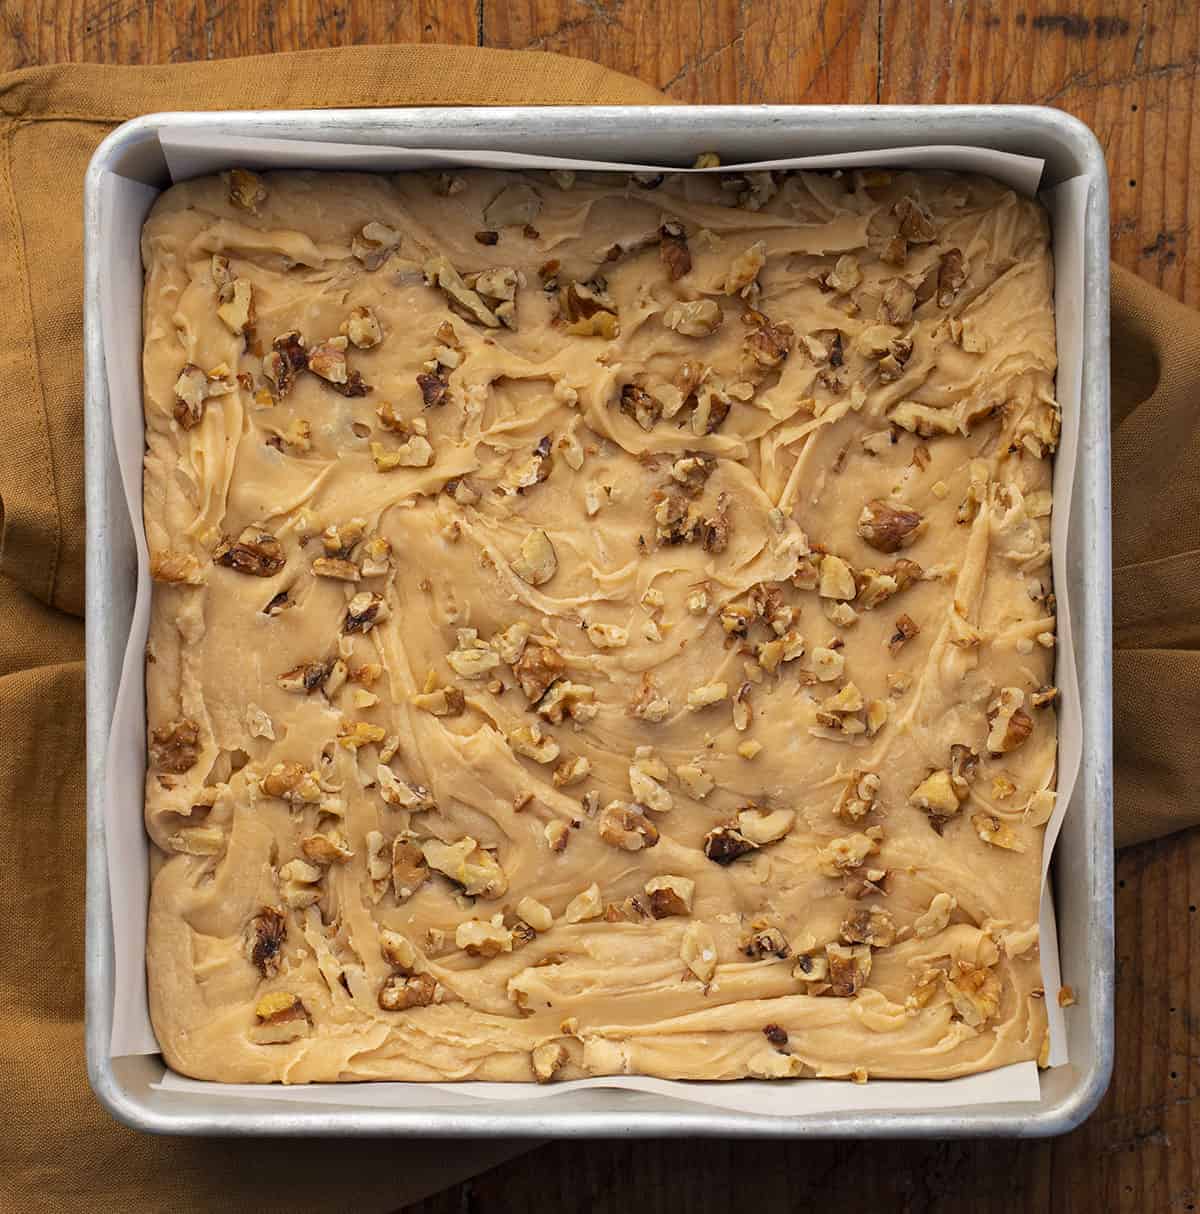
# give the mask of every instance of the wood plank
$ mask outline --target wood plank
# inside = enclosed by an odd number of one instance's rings
[[[479,0],[406,0],[394,3],[381,0],[0,0],[0,70],[57,62],[166,63],[366,43],[434,42],[476,44],[478,35]]]
[[[484,0],[483,31],[485,45],[518,49],[534,48],[587,58],[642,78],[683,102],[746,103],[819,101],[835,97],[843,101],[864,103],[876,100],[878,64],[876,5],[844,0],[687,0],[657,4],[656,0]]]

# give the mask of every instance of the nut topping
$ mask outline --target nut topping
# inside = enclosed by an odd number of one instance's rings
[[[601,839],[609,845],[628,851],[638,851],[655,846],[659,840],[659,832],[641,806],[613,800],[602,812],[598,820],[598,831]]]
[[[287,921],[282,911],[275,907],[263,906],[247,925],[245,936],[245,949],[247,958],[259,971],[262,977],[269,979],[275,977],[279,971],[280,957],[287,934]]]
[[[199,758],[201,748],[199,724],[186,718],[152,729],[150,740],[150,763],[157,770],[181,775],[194,767]]]
[[[676,281],[692,270],[692,260],[688,245],[686,233],[682,224],[671,220],[659,228],[660,246],[660,259],[666,270],[670,281]]]
[[[924,522],[922,514],[910,507],[900,504],[892,505],[877,498],[866,503],[859,518],[857,529],[859,536],[870,546],[882,552],[892,553],[913,543],[922,531]]]
[[[243,530],[235,542],[224,537],[213,552],[213,562],[243,574],[264,578],[273,576],[285,566],[286,559],[282,545],[272,533],[258,526],[249,526]]]
[[[552,579],[558,568],[557,555],[554,546],[545,531],[539,528],[528,532],[521,544],[519,554],[512,562],[513,572],[524,581],[534,586],[540,586]]]
[[[249,1038],[257,1044],[283,1044],[308,1036],[312,1030],[311,1016],[298,995],[283,991],[276,991],[264,995],[259,999],[255,1007],[256,1024],[249,1030]]]
[[[386,1011],[404,1011],[413,1008],[429,1006],[436,1002],[441,1002],[443,995],[442,989],[430,973],[421,973],[413,975],[392,975],[385,979],[379,990],[377,999],[379,1007]]]

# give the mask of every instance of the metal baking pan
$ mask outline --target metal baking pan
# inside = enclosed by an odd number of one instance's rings
[[[483,108],[157,114],[127,122],[104,140],[93,157],[85,184],[85,446],[87,523],[87,670],[88,832],[86,922],[86,1044],[89,1078],[100,1101],[120,1121],[147,1132],[232,1135],[591,1136],[897,1137],[1046,1136],[1067,1132],[1092,1113],[1108,1085],[1113,1057],[1113,908],[1108,297],[1109,275],[1107,174],[1102,149],[1089,128],[1054,108],[1006,106],[860,107],[643,107]],[[546,1097],[529,1107],[441,1108],[435,1090],[425,1110],[310,1106],[262,1100],[163,1092],[151,1088],[164,1072],[160,1056],[109,1057],[114,987],[113,950],[102,811],[107,737],[133,608],[136,556],[116,467],[99,316],[98,249],[102,243],[101,182],[106,169],[156,185],[169,184],[157,133],[168,129],[263,137],[461,149],[492,149],[603,160],[689,164],[700,151],[716,150],[727,163],[801,155],[936,144],[987,147],[1041,157],[1046,163],[1045,186],[1082,175],[1089,191],[1085,239],[1084,356],[1079,446],[1065,575],[1071,599],[1084,731],[1083,763],[1054,857],[1054,883],[1064,981],[1075,989],[1080,1005],[1068,1020],[1070,1064],[1043,1073],[1041,1101],[909,1113],[863,1112],[781,1117],[711,1109],[645,1093],[598,1089]]]

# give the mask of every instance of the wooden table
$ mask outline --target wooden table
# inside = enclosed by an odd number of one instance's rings
[[[410,0],[0,0],[0,70],[61,61],[152,63],[367,42],[434,41],[549,50],[589,58],[642,77],[680,99],[700,102],[1022,102],[1058,105],[1088,122],[1106,147],[1112,180],[1113,258],[1193,305],[1200,305],[1200,243],[1189,242],[1189,204],[1200,211],[1200,175],[1188,169],[1200,156],[1200,4],[1193,0],[1085,0],[1048,6],[1036,0],[871,0]],[[1200,1207],[1200,831],[1123,852],[1118,863],[1118,1040],[1116,1073],[1106,1102],[1083,1128],[1055,1142],[840,1144],[602,1143],[545,1146],[418,1207],[429,1214],[465,1211],[686,1211],[705,1214],[745,1207],[761,1211],[957,1211],[1182,1214]]]

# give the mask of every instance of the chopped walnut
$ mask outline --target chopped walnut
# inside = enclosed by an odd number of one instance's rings
[[[421,847],[412,839],[399,834],[392,842],[391,875],[396,898],[400,903],[412,896],[431,875],[430,869],[426,863]]]
[[[379,345],[383,337],[382,327],[376,314],[369,306],[357,306],[352,309],[347,320],[341,325],[341,333],[346,336],[352,345],[359,349],[369,349]]]
[[[595,704],[595,691],[592,686],[563,679],[554,684],[537,705],[535,710],[540,717],[552,724],[560,724],[565,719],[571,719],[577,722],[584,722],[594,718],[598,710]]]
[[[257,1002],[254,1010],[256,1023],[249,1031],[249,1037],[255,1044],[284,1044],[309,1035],[312,1030],[311,1016],[299,996],[286,991],[276,991],[263,995]]]
[[[696,338],[710,336],[719,328],[723,320],[723,313],[715,300],[702,299],[694,301],[677,301],[669,305],[663,313],[663,322],[666,327],[684,336]]]
[[[414,707],[438,717],[459,716],[465,711],[466,703],[465,696],[461,689],[450,687],[437,688],[431,692],[414,695],[411,701]]]
[[[957,248],[952,248],[941,255],[936,276],[936,301],[939,308],[949,308],[967,279],[962,252]]]
[[[872,958],[870,946],[863,944],[846,946],[830,942],[825,948],[830,988],[829,993],[836,997],[848,998],[856,996],[868,981],[872,967]]]
[[[204,584],[206,580],[204,568],[194,555],[171,551],[157,551],[150,554],[150,572],[153,580],[169,584],[198,586]]]
[[[263,906],[247,923],[244,938],[244,947],[247,960],[257,968],[263,977],[269,979],[275,977],[279,970],[281,953],[287,934],[287,921],[283,912],[274,906]]]
[[[303,837],[301,841],[301,850],[308,860],[319,865],[330,865],[336,863],[344,863],[353,857],[354,853],[344,838],[338,833],[317,833]]]
[[[755,287],[758,276],[766,262],[766,245],[764,241],[757,241],[734,259],[729,268],[722,286],[723,292],[728,295],[740,294],[744,297],[749,297]]]
[[[858,534],[868,545],[882,552],[892,553],[913,543],[922,532],[924,524],[923,516],[913,508],[900,503],[892,505],[877,498],[866,503],[859,518],[857,528]]]
[[[549,931],[553,924],[553,914],[544,904],[529,896],[525,896],[517,903],[516,912],[520,918],[537,932],[542,933]]]
[[[200,728],[195,721],[184,718],[150,730],[150,764],[160,771],[176,774],[182,774],[190,770],[198,761],[201,749]]]
[[[826,957],[807,953],[798,954],[792,970],[792,976],[799,981],[810,984],[818,989],[812,993],[817,993],[828,988],[829,968],[829,962]]]
[[[294,909],[303,909],[317,903],[321,897],[320,883],[324,875],[324,869],[297,858],[281,866],[279,872],[283,900],[288,907]]]
[[[791,954],[790,945],[783,933],[776,927],[765,927],[751,933],[738,946],[744,954],[756,960],[760,960],[767,957],[786,958]]]
[[[881,784],[878,774],[868,771],[864,772],[853,771],[834,811],[834,815],[845,822],[857,822],[878,807],[878,800]]]
[[[972,824],[981,840],[1001,849],[1018,852],[1027,850],[1012,828],[997,816],[985,813],[976,813],[972,818]]]
[[[174,398],[173,415],[182,429],[189,430],[200,424],[204,417],[206,401],[212,398],[230,394],[237,389],[237,383],[227,373],[227,368],[223,365],[208,373],[194,364],[188,363],[183,368],[174,386]]]
[[[509,742],[514,752],[541,764],[550,764],[557,760],[561,752],[558,742],[551,736],[543,731],[539,723],[535,722],[528,726],[517,727],[509,736]]]
[[[736,820],[737,833],[757,847],[761,847],[780,840],[789,833],[794,824],[796,815],[792,810],[763,810],[753,806],[749,806],[738,812]]]
[[[224,537],[213,551],[213,562],[238,572],[256,577],[272,577],[284,567],[286,559],[282,545],[272,533],[258,526],[250,526],[243,529],[236,542]]]
[[[500,665],[501,659],[491,646],[480,640],[475,629],[458,629],[456,648],[446,655],[446,661],[459,676],[468,679],[481,679],[487,676]]]
[[[689,709],[693,711],[699,711],[723,700],[728,697],[728,685],[723,681],[716,681],[693,689],[688,693],[687,700]]]
[[[660,694],[652,675],[646,672],[642,676],[638,697],[631,704],[629,710],[631,715],[651,723],[660,723],[670,714],[670,701]]]
[[[261,789],[265,795],[279,798],[294,803],[319,803],[324,795],[318,780],[318,774],[296,760],[287,760],[276,764],[262,780]]]
[[[854,577],[853,571],[847,562],[836,556],[828,554],[821,558],[818,592],[821,597],[839,600],[853,600],[858,592]]]
[[[368,271],[377,270],[401,244],[401,233],[378,221],[373,221],[366,224],[351,240],[351,253]]]
[[[246,334],[253,328],[255,321],[255,313],[252,284],[248,281],[243,279],[236,279],[222,285],[218,292],[219,305],[217,309],[218,316],[230,331],[236,334]]]
[[[389,618],[390,611],[382,595],[369,591],[363,591],[350,598],[342,625],[342,632],[346,634],[366,633]]]
[[[688,245],[686,232],[682,224],[670,220],[659,228],[660,247],[659,245],[660,260],[666,269],[670,281],[676,281],[688,273],[692,267],[692,260]]]
[[[741,856],[757,849],[758,845],[747,838],[735,827],[730,824],[713,828],[704,836],[703,851],[707,858],[723,866],[730,864]]]
[[[264,356],[262,367],[264,376],[272,386],[276,398],[280,400],[290,393],[300,372],[308,368],[308,352],[300,332],[292,330],[274,338],[271,352]]]
[[[811,657],[812,670],[819,682],[831,682],[841,677],[844,671],[845,659],[843,654],[838,650],[820,646],[814,648]]]
[[[541,586],[550,580],[556,572],[558,567],[557,555],[554,546],[544,530],[537,528],[528,532],[521,544],[519,554],[512,562],[512,569],[522,580],[534,586]]]
[[[251,171],[240,168],[234,168],[229,172],[227,181],[229,201],[235,208],[257,214],[259,204],[266,201],[269,193],[261,177]]]
[[[552,776],[553,785],[558,788],[569,787],[585,780],[591,772],[591,761],[585,756],[580,755],[570,759],[564,759],[555,769]]]
[[[861,867],[868,856],[878,852],[880,833],[877,828],[871,828],[867,831],[832,839],[826,847],[818,848],[816,856],[818,869],[824,876],[839,877],[851,870]]]
[[[840,926],[841,939],[848,944],[865,944],[875,948],[887,948],[896,942],[896,926],[890,913],[886,910],[876,907],[856,909]]]
[[[638,851],[655,846],[659,840],[659,832],[641,806],[614,800],[605,807],[598,820],[598,832],[602,840],[608,845],[628,851]]]
[[[628,629],[615,625],[594,623],[587,626],[586,631],[589,639],[597,648],[606,649],[621,648],[628,644]]]
[[[703,983],[708,984],[715,975],[717,964],[717,953],[716,942],[711,930],[707,925],[697,921],[691,921],[684,932],[681,944],[680,956],[692,973]]]
[[[702,800],[709,795],[715,786],[714,780],[697,763],[680,765],[675,768],[675,774],[688,795],[698,800]]]
[[[939,818],[944,822],[945,818],[959,813],[961,798],[950,771],[945,769],[939,769],[929,774],[910,794],[908,799],[910,804],[925,811],[933,818]]]
[[[900,199],[892,209],[899,222],[899,232],[909,243],[920,244],[932,243],[937,237],[937,231],[930,213],[918,202],[909,195]]]
[[[224,831],[218,826],[197,826],[183,829],[171,835],[167,841],[173,851],[195,856],[207,856],[219,854],[224,845]]]
[[[566,923],[574,924],[597,918],[601,915],[603,909],[599,888],[597,883],[593,883],[570,901],[565,908],[563,917]]]
[[[954,411],[947,409],[939,409],[913,401],[902,401],[891,409],[887,416],[889,421],[903,429],[929,439],[939,434],[950,434],[962,432],[963,427]]]
[[[500,328],[502,323],[494,311],[485,304],[481,296],[467,285],[458,272],[444,255],[427,260],[422,268],[428,285],[440,288],[455,309],[466,318],[489,328]]]
[[[1002,689],[997,698],[988,706],[987,717],[990,727],[986,743],[989,753],[994,756],[1010,752],[1024,743],[1032,732],[1033,720],[1024,709],[1024,692],[1015,687],[1007,687]]]
[[[418,963],[418,954],[410,940],[402,934],[385,928],[380,930],[379,939],[381,956],[391,965],[402,972],[411,973]]]
[[[444,991],[429,972],[411,975],[392,974],[381,983],[377,998],[379,1007],[386,1011],[404,1011],[412,1008],[429,1006],[442,1000]]]
[[[943,931],[949,924],[951,915],[957,908],[957,900],[953,895],[943,892],[935,895],[926,911],[915,919],[913,925],[914,936],[919,939],[927,939]]]
[[[653,878],[646,882],[644,889],[649,901],[650,912],[655,919],[677,916],[686,916],[691,914],[696,882],[686,877],[671,875],[661,875]]]
[[[536,1081],[540,1083],[550,1083],[556,1074],[567,1064],[568,1056],[565,1046],[559,1042],[542,1042],[531,1051],[531,1064]]]
[[[350,582],[359,582],[361,575],[359,567],[353,562],[342,558],[330,557],[316,557],[312,563],[312,571],[316,576]]]
[[[527,699],[532,703],[539,701],[553,684],[566,674],[566,663],[558,652],[540,643],[524,643],[518,659],[510,662],[513,673]]]
[[[421,845],[421,851],[429,867],[442,873],[461,886],[467,895],[495,899],[503,896],[508,888],[508,881],[500,862],[468,835],[455,844],[450,845],[436,839],[424,840]]]
[[[472,920],[459,924],[455,933],[455,945],[469,955],[487,959],[513,951],[513,936],[511,930],[503,926],[502,915],[495,915],[491,921]]]
[[[777,369],[788,356],[794,344],[795,335],[792,326],[786,323],[772,323],[767,316],[760,312],[751,310],[747,315],[746,320],[750,327],[743,340],[742,370],[749,378],[754,379],[764,372]]]
[[[890,654],[895,657],[907,642],[912,639],[920,633],[920,627],[906,614],[902,614],[895,620],[896,630],[888,640],[888,649]]]
[[[326,685],[333,667],[333,662],[302,662],[277,677],[276,684],[280,690],[306,695]]]
[[[980,1028],[998,1012],[1000,997],[1000,980],[990,968],[958,961],[951,972],[945,976],[945,988],[960,1019],[969,1026]]]

